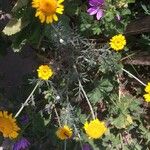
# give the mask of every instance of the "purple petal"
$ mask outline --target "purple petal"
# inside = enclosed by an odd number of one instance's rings
[[[21,150],[29,147],[30,146],[30,142],[25,138],[22,138],[20,139],[14,143],[13,148],[13,150]]]
[[[87,11],[90,15],[94,15],[98,12],[99,8],[96,8],[92,7],[94,8],[89,8]]]
[[[97,20],[100,20],[102,18],[103,14],[103,10],[101,9],[100,8],[96,15]]]
[[[21,119],[21,123],[23,124],[27,124],[29,121],[29,116],[26,114],[22,116]]]
[[[82,148],[82,150],[91,150],[90,146],[88,144],[84,144]]]
[[[93,6],[97,6],[98,5],[97,0],[89,0],[89,5]]]
[[[104,0],[89,0],[89,5],[94,6],[99,6],[103,4],[104,2]]]

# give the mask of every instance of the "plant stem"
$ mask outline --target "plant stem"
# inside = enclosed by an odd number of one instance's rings
[[[56,114],[59,126],[60,128],[61,126],[60,119],[57,111],[55,107],[54,109],[55,113]]]
[[[32,91],[28,97],[22,105],[20,109],[18,111],[15,116],[15,118],[18,117],[18,116],[22,111],[24,107],[28,104],[28,102],[33,94],[37,88],[40,82],[37,82],[37,83]]]
[[[37,49],[39,49],[43,38],[42,34],[37,45]]]
[[[120,75],[117,75],[118,87],[118,92],[119,98],[119,102],[121,102],[121,93],[122,95],[121,90],[121,83],[119,77],[120,79]]]
[[[93,109],[89,100],[83,87],[80,81],[81,80],[77,80],[79,81],[79,86],[81,89],[83,93],[88,104],[92,115],[92,118],[95,119],[95,117]]]
[[[81,141],[82,141],[81,138],[81,137],[75,124],[73,125],[75,130],[76,130],[77,134],[78,135],[81,148],[82,150],[83,145]]]
[[[65,139],[64,144],[64,150],[68,150],[66,149],[67,147],[67,141]]]
[[[139,79],[132,74],[128,71],[126,69],[122,68],[122,70],[131,76],[140,83],[145,86],[147,85],[144,83]]]
[[[124,150],[124,145],[121,133],[119,134],[120,136],[120,138],[122,150]]]

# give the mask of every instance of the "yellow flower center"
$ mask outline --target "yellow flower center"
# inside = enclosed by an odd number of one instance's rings
[[[12,130],[13,132],[13,124],[8,118],[4,118],[0,117],[0,130],[1,132],[5,132],[5,134],[9,134],[7,135],[11,134]]]
[[[56,12],[57,6],[57,0],[44,0],[46,1],[40,0],[40,4],[39,9],[43,12],[48,15],[53,14]]]
[[[70,133],[68,131],[64,130],[63,133],[64,137],[69,138],[70,137]]]
[[[59,139],[64,140],[71,138],[72,134],[72,129],[70,128],[66,125],[63,127],[61,127],[57,130],[56,134]]]

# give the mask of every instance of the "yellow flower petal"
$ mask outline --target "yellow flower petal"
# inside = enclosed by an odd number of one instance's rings
[[[121,34],[117,35],[116,34],[113,38],[112,36],[112,40],[111,38],[109,43],[111,48],[115,50],[115,51],[119,51],[123,49],[126,44],[126,40],[124,36]]]
[[[65,1],[63,0],[58,0],[58,3],[60,4]]]
[[[104,122],[99,121],[98,119],[95,119],[91,121],[88,123],[89,122],[85,122],[84,127],[86,133],[89,137],[90,138],[97,139],[101,137],[106,131],[107,129]]]
[[[56,11],[57,13],[62,14],[63,14],[63,9],[62,8],[58,8]]]
[[[65,140],[71,138],[71,137],[73,133],[72,134],[72,129],[70,128],[66,125],[65,126],[58,128],[57,132],[56,133],[57,137],[62,140]]]
[[[53,20],[56,21],[58,21],[58,17],[57,17],[56,13],[61,14],[63,14],[64,8],[64,7],[61,3],[65,0],[32,0],[32,7],[36,9],[35,17],[38,17],[40,19],[41,23],[47,22],[46,23],[48,24],[53,22]]]
[[[17,137],[18,135],[18,131],[21,129],[17,126],[16,122],[16,119],[12,117],[12,114],[8,115],[8,112],[6,111],[0,111],[0,131],[6,139],[8,137],[12,139]]]
[[[145,88],[145,92],[150,93],[150,83],[149,81]]]
[[[146,94],[144,94],[143,97],[144,97],[146,102],[150,102],[150,93]]]
[[[54,20],[57,21],[58,21],[58,18],[56,14],[54,14],[53,17]]]
[[[53,19],[52,16],[49,16],[46,18],[46,22],[47,24],[52,23]]]
[[[47,65],[42,65],[40,66],[39,66],[38,70],[37,68],[38,76],[39,78],[43,80],[48,80],[53,74],[53,70]],[[50,19],[50,21],[51,21],[51,20]]]

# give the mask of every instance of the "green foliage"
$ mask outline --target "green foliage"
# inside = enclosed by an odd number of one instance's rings
[[[37,137],[43,136],[45,132],[45,128],[44,121],[40,114],[34,114],[32,124],[32,129],[34,136],[39,136]]]
[[[17,11],[28,4],[29,0],[18,0],[14,7],[13,6],[12,12],[16,12]]]
[[[140,132],[141,136],[141,139],[144,139],[142,138],[146,139],[146,144],[149,145],[150,141],[150,131],[146,128],[144,127],[142,123],[141,123],[139,127]]]
[[[113,86],[111,82],[107,79],[102,79],[102,80],[98,82],[96,88],[93,89],[95,90],[93,90],[88,94],[90,99],[93,104],[97,104],[95,103],[102,101],[102,99],[106,97],[107,95],[108,97],[108,93],[109,93],[113,90]]]
[[[61,150],[63,149],[68,150],[72,149],[77,150],[83,149],[82,147],[84,143],[88,143],[93,150],[122,150],[146,150],[150,141],[150,136],[148,120],[144,115],[148,115],[147,110],[148,107],[143,104],[141,96],[143,88],[139,87],[139,92],[135,93],[130,89],[126,89],[125,84],[130,81],[124,76],[123,71],[124,64],[122,63],[124,59],[128,57],[127,46],[124,52],[119,51],[117,52],[112,49],[109,44],[110,38],[116,34],[125,32],[127,24],[132,20],[136,13],[131,11],[134,6],[135,0],[105,0],[104,15],[100,20],[96,20],[95,15],[91,16],[87,13],[88,5],[88,1],[78,0],[66,0],[64,3],[64,15],[58,15],[59,20],[51,24],[41,23],[35,16],[35,11],[31,6],[31,1],[27,0],[18,0],[12,10],[12,18],[5,27],[1,38],[0,49],[8,49],[8,43],[5,39],[5,35],[10,36],[11,44],[10,44],[14,52],[20,52],[26,45],[30,45],[39,58],[38,63],[43,64],[50,64],[54,73],[53,77],[48,80],[44,81],[40,79],[34,79],[30,81],[33,83],[39,83],[37,87],[33,90],[23,105],[19,104],[19,100],[12,103],[29,108],[22,110],[29,115],[30,121],[25,125],[19,124],[22,129],[20,136],[30,137],[31,143],[31,149],[42,149],[46,150],[50,148]],[[98,139],[89,139],[83,128],[85,122],[91,120],[95,117],[105,122],[108,131]],[[55,134],[59,127],[62,127],[67,124],[72,130],[73,133],[72,137],[62,142]],[[140,40],[133,45],[143,44],[148,47],[150,39],[148,34],[142,34]],[[142,4],[142,9],[149,15],[148,6]],[[31,89],[27,86],[26,92]],[[35,75],[37,68],[34,68]],[[130,91],[124,92],[124,89]],[[116,18],[119,16],[120,20]],[[36,89],[38,92],[34,93]],[[90,130],[96,130],[94,128]],[[39,96],[34,96],[36,94]]]
[[[100,61],[99,68],[103,73],[112,72],[120,72],[120,69],[123,67],[121,63],[120,62],[121,58],[121,54],[117,54],[109,51],[104,51],[100,58],[99,59]]]
[[[109,131],[103,140],[103,146],[107,147],[106,148],[106,150],[111,148],[112,149],[120,148],[121,146],[121,141],[119,135],[115,136],[115,135],[110,133]]]
[[[141,5],[143,9],[144,10],[146,15],[150,15],[150,10],[149,12],[150,8],[149,10],[150,6],[149,5],[147,6],[145,5]]]

